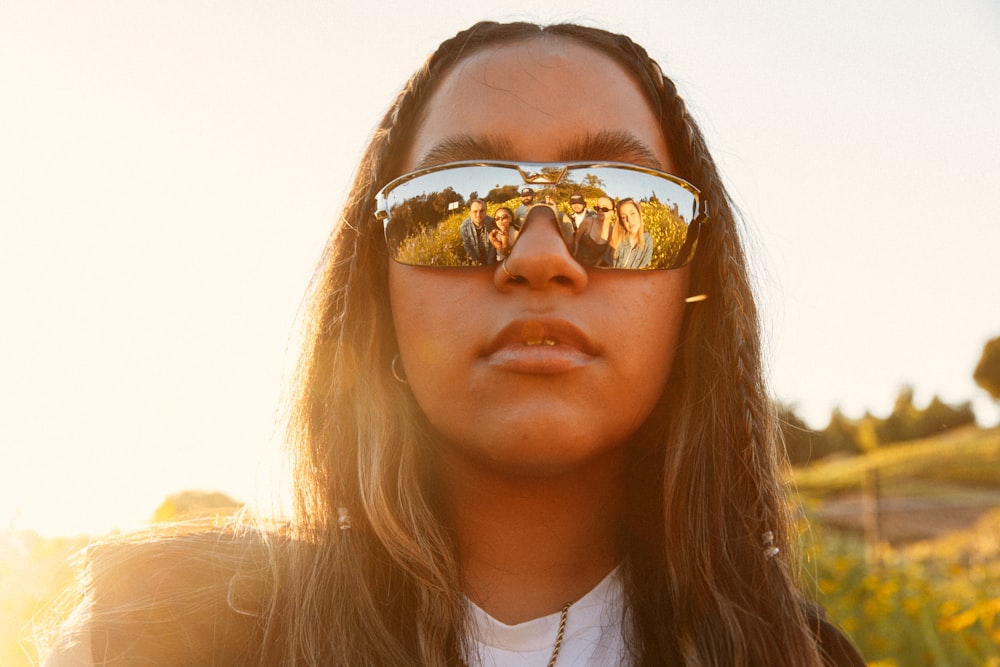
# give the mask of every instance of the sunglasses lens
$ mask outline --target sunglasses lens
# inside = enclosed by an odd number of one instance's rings
[[[511,248],[531,206],[548,206],[554,208],[562,237],[571,253],[582,265],[609,268],[640,269],[670,269],[687,265],[694,253],[702,212],[697,189],[672,175],[626,165],[486,164],[455,163],[405,175],[389,184],[379,195],[379,217],[383,220],[390,255],[395,261],[416,266],[461,267],[497,264]],[[497,228],[497,217],[504,223],[510,213],[511,239],[502,247],[489,233]],[[607,229],[595,211],[612,212],[617,201],[620,207],[617,224]],[[521,192],[527,182],[533,187],[535,204],[522,205]],[[578,197],[575,211],[570,204],[570,196],[583,194],[585,208],[580,212]]]

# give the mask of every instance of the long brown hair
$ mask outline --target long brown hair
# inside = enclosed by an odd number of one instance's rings
[[[636,664],[805,666],[821,664],[797,588],[775,422],[762,377],[758,318],[734,210],[701,134],[673,85],[643,48],[624,36],[581,26],[483,22],[445,41],[404,87],[378,127],[360,165],[341,219],[331,234],[311,289],[305,318],[304,347],[289,410],[289,442],[294,455],[295,517],[279,538],[262,531],[254,540],[270,565],[252,568],[263,592],[242,596],[259,602],[239,612],[252,618],[262,662],[290,664],[459,665],[466,650],[466,612],[453,545],[440,520],[428,460],[433,437],[413,396],[391,374],[396,350],[387,287],[387,260],[381,227],[373,215],[376,190],[396,175],[437,81],[465,56],[493,45],[555,37],[577,41],[614,59],[636,78],[658,118],[679,174],[701,190],[712,212],[690,269],[690,289],[709,298],[688,310],[667,390],[632,442],[632,497],[622,544],[629,650]],[[350,513],[351,529],[342,531],[337,520],[340,507]],[[770,557],[764,535],[770,532],[780,552]]]

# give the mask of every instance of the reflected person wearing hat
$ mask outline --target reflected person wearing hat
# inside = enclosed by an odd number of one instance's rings
[[[514,210],[514,219],[513,224],[516,230],[520,230],[526,215],[528,211],[534,202],[534,191],[528,187],[523,187],[520,192],[521,204]]]
[[[562,214],[560,217],[560,226],[564,239],[569,247],[575,252],[575,239],[577,231],[587,218],[596,218],[596,214],[586,208],[586,202],[582,193],[576,192],[569,197],[569,204],[572,212],[570,215]]]
[[[569,201],[570,207],[573,212],[569,217],[573,226],[574,232],[578,229],[586,217],[595,215],[592,211],[587,210],[584,196],[580,193],[573,193],[570,197]]]

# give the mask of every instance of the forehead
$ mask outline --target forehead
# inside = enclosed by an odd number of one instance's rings
[[[461,60],[441,77],[424,108],[404,163],[404,171],[464,159],[500,159],[524,161],[610,160],[636,163],[674,172],[669,150],[656,117],[640,86],[621,65],[597,50],[563,37],[543,36],[512,43],[487,47]]]

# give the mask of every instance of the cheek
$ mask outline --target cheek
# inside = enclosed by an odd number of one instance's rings
[[[493,289],[491,274],[456,276],[453,269],[436,270],[390,264],[389,274],[390,300],[398,346],[409,391],[430,423],[450,441],[469,441],[476,435],[471,425],[481,424],[480,431],[488,427],[487,420],[479,412],[484,406],[483,397],[489,394],[489,383],[476,372],[479,351],[484,337],[483,323],[484,307],[480,306]]]
[[[467,303],[475,303],[470,297],[456,292],[463,280],[436,280],[434,276],[424,275],[427,270],[390,264],[390,299],[397,340],[409,382],[416,387],[439,382],[442,375],[458,366],[452,362],[457,349],[455,342],[462,339],[463,323],[468,321],[463,315],[468,315]]]
[[[686,307],[684,302],[688,281],[687,269],[678,271],[651,272],[627,277],[640,284],[643,288],[621,290],[625,296],[620,301],[616,325],[621,343],[617,350],[616,360],[622,370],[622,375],[630,385],[629,394],[639,411],[652,409],[663,390],[671,369]]]
[[[477,270],[431,269],[390,264],[389,275],[390,298],[397,341],[409,390],[432,425],[450,439],[463,440],[471,436],[468,430],[470,423],[485,423],[476,415],[490,389],[489,380],[478,373],[480,352],[487,334],[486,314],[490,309],[489,300],[496,292],[490,272]]]

